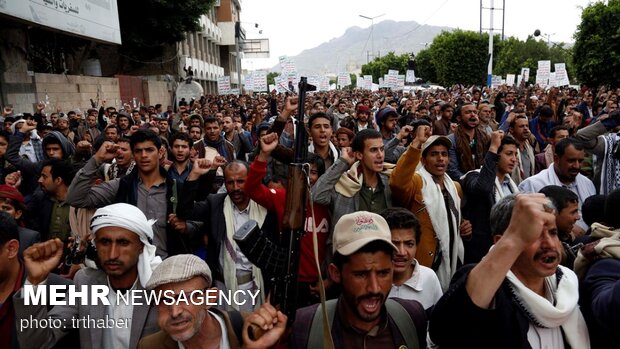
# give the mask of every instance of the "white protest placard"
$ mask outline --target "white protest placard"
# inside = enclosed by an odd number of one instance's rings
[[[555,72],[551,72],[550,74],[549,72],[549,79],[548,86],[552,86],[553,87],[558,86],[556,78],[556,74]]]
[[[526,81],[525,82],[526,85],[529,78],[529,68],[523,68],[522,67],[521,72],[517,77],[517,85],[521,85],[522,81]]]
[[[515,74],[507,74],[506,79],[506,84],[511,86],[515,84]]]
[[[288,79],[285,77],[281,75],[278,76],[274,79],[276,86],[276,91],[279,93],[283,93],[287,92],[288,86]]]
[[[570,81],[567,72],[565,63],[557,63],[553,66],[555,66],[555,75],[557,86],[562,86],[569,85]]]
[[[492,86],[500,86],[502,84],[502,80],[501,76],[493,75],[492,78]]]
[[[548,60],[540,60],[542,61],[538,61],[538,67],[536,75],[536,83],[540,85],[548,85],[548,82],[551,71],[550,72],[551,66],[551,62]]]
[[[414,82],[416,81],[415,72],[414,70],[407,70],[406,73],[406,78],[405,82],[415,83]]]
[[[391,75],[395,76],[398,75],[398,70],[394,70],[390,69],[389,71],[388,69],[388,74],[386,75]]]
[[[254,71],[253,74],[253,83],[254,91],[267,91],[267,72],[265,71]]]
[[[222,76],[218,77],[217,82],[218,94],[223,95],[230,94],[231,90],[230,80],[230,76]]]
[[[345,86],[347,86],[351,84],[351,81],[349,73],[345,72],[341,72],[338,74],[337,83],[341,88]]]
[[[245,75],[244,76],[244,87],[246,91],[254,91],[254,72],[249,72]]]
[[[318,90],[323,91],[329,91],[330,89],[330,81],[329,77],[325,76],[321,76],[323,77],[320,77],[320,85],[319,83],[320,89]]]
[[[394,85],[393,89],[396,91],[402,91],[405,87],[405,75],[397,75],[396,78],[396,82]]]
[[[318,75],[310,75],[312,76],[308,76],[307,81],[308,84],[311,85],[316,86],[318,92],[320,89],[320,80]]]
[[[364,81],[364,85],[363,88],[367,90],[371,90],[372,88],[372,83],[373,85],[372,79],[372,75],[364,75],[363,77]]]
[[[276,85],[274,84],[269,84],[269,92],[276,90]]]
[[[384,82],[384,78],[381,78],[380,76],[379,81],[379,88],[383,88],[385,87]]]

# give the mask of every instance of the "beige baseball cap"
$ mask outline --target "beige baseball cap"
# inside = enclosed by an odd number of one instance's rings
[[[333,241],[333,253],[337,252],[346,256],[351,255],[367,244],[374,241],[383,241],[390,245],[396,251],[398,251],[397,247],[391,242],[391,232],[387,223],[384,218],[377,214],[365,211],[358,211],[341,217],[334,228]]]
[[[425,150],[429,147],[433,145],[438,144],[445,145],[448,149],[448,150],[452,147],[452,143],[448,137],[444,136],[436,135],[432,135],[427,139],[425,143],[423,143],[421,147],[421,151],[423,156],[425,155]]]

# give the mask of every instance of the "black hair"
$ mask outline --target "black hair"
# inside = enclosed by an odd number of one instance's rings
[[[192,147],[194,142],[193,141],[189,135],[188,133],[182,132],[177,132],[171,137],[170,142],[170,146],[172,146],[176,140],[179,140],[188,142],[190,148]]]
[[[539,115],[541,117],[552,117],[553,115],[553,110],[550,106],[546,105],[544,105],[540,108]]]
[[[244,167],[245,167],[246,170],[249,171],[249,166],[247,162],[240,160],[233,160],[233,161],[226,163],[226,164],[223,169],[224,173],[224,177],[226,172],[226,171],[230,169],[231,167],[235,167],[240,165]]]
[[[605,219],[605,223],[610,226],[616,228],[620,228],[620,216],[617,208],[620,207],[620,189],[615,189],[606,196],[605,203],[604,213]]]
[[[377,130],[373,129],[365,129],[358,132],[353,139],[351,146],[352,150],[358,152],[364,152],[365,142],[368,139],[382,139],[382,135]]]
[[[1,130],[0,131],[0,138],[4,138],[8,143],[10,138],[10,134],[6,131],[3,129]]]
[[[153,143],[158,150],[162,147],[162,141],[160,137],[151,130],[139,130],[134,133],[131,137],[130,145],[133,153],[134,147],[135,149],[136,144],[149,141],[153,142]]]
[[[331,117],[325,113],[321,112],[318,112],[311,115],[310,116],[308,120],[308,127],[310,128],[315,120],[319,118],[324,118],[328,120],[331,127],[332,121],[333,121]]]
[[[393,207],[383,210],[380,215],[385,219],[389,226],[390,230],[399,229],[413,229],[417,243],[420,241],[421,233],[421,228],[420,223],[416,216],[409,210],[401,207]]]
[[[0,210],[0,246],[2,246],[6,243],[11,240],[19,240],[19,232],[17,223],[14,218],[7,213]]]
[[[204,119],[204,124],[206,127],[206,124],[211,123],[218,123],[219,126],[219,119],[213,116],[209,116],[205,118]]]
[[[368,243],[356,251],[355,250],[354,254],[361,253],[369,253],[384,252],[389,255],[393,256],[394,251],[393,247],[383,240],[375,240]],[[340,270],[342,270],[342,266],[350,261],[350,255],[347,256],[343,255],[336,251],[333,256],[332,263]]]
[[[554,185],[549,185],[542,188],[539,192],[544,194],[552,201],[556,208],[558,214],[571,203],[579,203],[579,197],[575,193],[568,189],[560,186]]]
[[[593,195],[587,198],[583,203],[581,209],[582,217],[587,226],[590,226],[594,223],[603,223],[607,224],[605,217],[605,208],[606,196],[599,194],[597,195]]]
[[[506,136],[502,138],[501,143],[497,151],[498,154],[501,153],[505,145],[515,145],[518,149],[518,145],[516,141],[512,136],[508,135],[506,135]]]
[[[584,150],[584,146],[585,145],[575,138],[570,137],[560,140],[555,146],[555,150],[554,148],[555,153],[558,157],[562,157],[565,153],[566,149],[571,145],[575,147],[575,149],[579,151],[583,151]]]
[[[550,129],[549,135],[550,133],[550,138],[554,138],[555,137],[557,132],[561,130],[569,131],[569,129],[567,126],[563,125],[557,125],[555,126]]]
[[[308,155],[306,159],[306,162],[310,164],[314,164],[317,168],[318,173],[319,177],[323,175],[325,172],[325,163],[323,158],[314,153],[308,153]]]
[[[68,186],[70,185],[74,177],[76,172],[74,168],[68,161],[54,158],[52,158],[44,161],[41,167],[42,170],[45,167],[50,166],[50,171],[53,180],[54,180],[60,177],[65,185]]]

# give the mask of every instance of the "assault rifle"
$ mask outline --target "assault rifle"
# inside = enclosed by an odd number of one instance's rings
[[[307,77],[301,77],[299,84],[298,109],[297,117],[298,121],[296,130],[293,162],[288,165],[288,176],[285,211],[282,224],[283,230],[278,236],[278,241],[272,241],[260,229],[255,221],[249,221],[240,228],[234,235],[234,239],[247,258],[261,269],[263,273],[272,277],[273,287],[271,294],[271,301],[273,305],[277,305],[282,312],[288,316],[289,321],[293,320],[295,315],[297,299],[297,277],[300,253],[300,241],[305,231],[305,211],[308,185],[307,168],[304,168],[308,152],[308,135],[303,122],[305,111],[305,96],[307,91],[313,91],[317,87],[307,84]]]

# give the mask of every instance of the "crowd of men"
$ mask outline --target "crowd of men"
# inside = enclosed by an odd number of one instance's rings
[[[328,340],[337,348],[590,348],[614,347],[619,342],[620,308],[620,218],[615,212],[620,205],[620,89],[601,88],[481,87],[456,85],[448,89],[399,91],[344,90],[308,93],[303,115],[298,115],[299,98],[292,93],[208,96],[164,108],[160,105],[116,108],[105,103],[85,111],[50,110],[41,102],[34,113],[21,113],[4,106],[0,139],[0,348],[322,348]],[[300,242],[294,320],[279,310],[276,298],[270,298],[274,277],[250,260],[232,237],[247,221],[255,220],[267,238],[278,244],[285,226],[288,176],[297,129],[308,131],[306,222]],[[116,295],[135,290],[169,290],[175,293],[209,289],[243,292],[236,305],[25,305],[23,285],[109,285]],[[131,319],[125,328],[90,328],[71,322],[73,318]],[[23,319],[61,319],[65,327],[20,326]],[[321,306],[322,288],[328,300]]]

